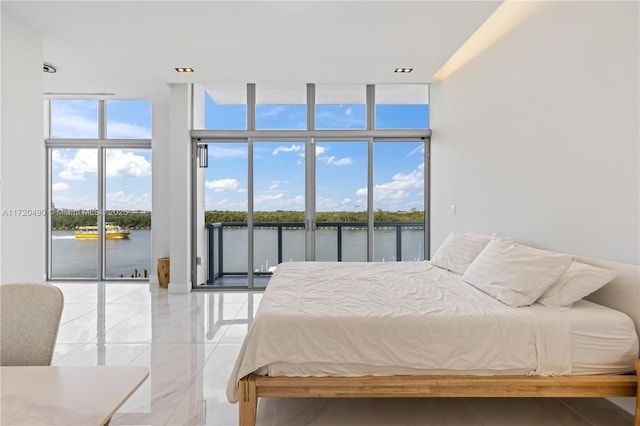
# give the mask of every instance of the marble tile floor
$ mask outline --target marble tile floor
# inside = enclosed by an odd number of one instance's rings
[[[198,289],[214,290],[219,289],[245,287],[247,286],[247,277],[243,275],[238,276],[234,275],[228,275],[216,278],[212,284],[201,284]],[[253,276],[253,288],[265,289],[271,277],[271,276]]]
[[[150,367],[151,375],[112,418],[111,425],[205,425],[237,426],[237,405],[228,403],[225,394],[226,384],[239,349],[262,296],[262,292],[229,292],[199,291],[186,294],[169,294],[166,289],[144,283],[55,283],[65,295],[65,305],[52,365],[142,365]],[[576,399],[434,398],[430,399],[265,399],[259,403],[257,424],[261,426],[308,425],[318,426],[483,425],[549,425],[622,426],[633,425],[633,416],[606,400],[596,398]]]

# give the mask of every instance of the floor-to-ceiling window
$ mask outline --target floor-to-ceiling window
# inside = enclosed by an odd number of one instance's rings
[[[375,229],[374,234],[374,261],[417,260],[424,260],[424,227],[418,224],[425,222],[425,162],[424,158],[425,146],[423,141],[392,141],[375,142],[373,148],[373,204]]]
[[[61,280],[147,279],[151,266],[151,108],[149,102],[136,100],[85,100],[53,99],[45,103],[49,132],[46,142],[48,155],[48,191],[50,205],[48,251],[48,279]]]
[[[368,141],[358,140],[339,141],[329,140],[316,140],[315,177],[316,243],[316,261],[367,261],[367,243],[368,239],[367,224],[368,201],[366,191],[368,179]]]
[[[191,132],[195,144],[207,144],[210,162],[204,172],[203,187],[194,192],[204,199],[205,229],[193,231],[205,233],[206,248],[205,285],[223,286],[264,287],[275,266],[281,262],[306,260],[329,261],[381,261],[422,260],[428,257],[428,156],[429,144],[428,85],[314,85],[282,87],[248,84],[243,91],[240,87],[209,86],[205,95],[205,129]]]

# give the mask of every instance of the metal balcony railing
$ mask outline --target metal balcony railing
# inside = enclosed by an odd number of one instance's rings
[[[246,275],[247,272],[225,270],[224,264],[225,229],[247,229],[247,222],[220,222],[207,225],[208,265],[207,284],[213,284],[215,280],[226,275]],[[402,245],[403,229],[420,230],[424,231],[424,222],[374,222],[374,232],[380,230],[395,230],[395,261],[402,261]],[[332,230],[336,232],[336,241],[337,261],[343,261],[343,231],[348,230],[366,230],[368,223],[358,222],[317,222],[317,230]],[[274,229],[277,233],[277,263],[283,263],[283,230],[305,230],[305,222],[255,222],[254,229]],[[253,275],[271,275],[271,271],[267,270],[256,270]]]

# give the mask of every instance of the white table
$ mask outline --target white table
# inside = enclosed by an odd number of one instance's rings
[[[2,425],[106,425],[112,416],[149,376],[149,368],[140,366],[86,366],[78,367],[32,366],[0,366],[0,408]]]

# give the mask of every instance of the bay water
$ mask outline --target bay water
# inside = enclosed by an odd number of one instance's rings
[[[51,246],[52,254],[52,279],[80,278],[85,279],[97,279],[97,240],[74,238],[74,230],[53,230]],[[154,271],[151,256],[151,230],[132,230],[128,239],[106,239],[105,253],[107,278],[143,278],[145,269],[148,275]],[[223,238],[223,273],[247,273],[247,228],[225,228]],[[278,263],[278,239],[277,230],[271,228],[259,229],[254,230],[254,271],[259,272],[267,272]],[[343,230],[341,261],[367,261],[367,232],[362,229]],[[374,233],[374,261],[397,261],[396,229],[376,229]],[[282,261],[304,261],[305,243],[305,231],[298,229],[283,230],[282,245]],[[424,260],[424,230],[409,228],[402,231],[401,257],[403,261]],[[318,229],[316,236],[317,261],[338,261],[338,239],[336,229]],[[206,250],[207,230],[204,230],[205,250],[203,261],[206,275],[209,267]],[[219,272],[218,255],[214,252],[214,270]],[[214,237],[214,248],[218,247]],[[133,276],[135,270],[137,275]]]

